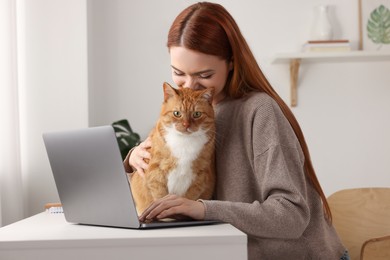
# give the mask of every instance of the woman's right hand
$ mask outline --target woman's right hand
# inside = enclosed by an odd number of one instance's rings
[[[129,165],[136,169],[137,173],[142,177],[144,177],[144,170],[148,169],[148,164],[146,163],[144,159],[150,159],[150,154],[147,149],[149,149],[152,145],[150,137],[149,136],[148,138],[134,148],[130,155],[129,160]]]

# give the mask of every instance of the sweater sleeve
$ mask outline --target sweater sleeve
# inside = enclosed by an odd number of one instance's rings
[[[241,106],[228,126],[241,125],[226,143],[220,143],[234,149],[234,156],[241,156],[235,163],[230,156],[233,150],[223,149],[218,150],[225,156],[220,159],[220,166],[219,170],[224,169],[223,173],[217,172],[230,180],[229,182],[223,181],[219,189],[230,189],[219,193],[224,195],[217,200],[211,200],[203,201],[206,210],[205,215],[206,219],[218,220],[229,223],[251,236],[266,238],[291,239],[300,237],[310,222],[310,212],[307,200],[307,179],[304,172],[304,158],[298,141],[289,123],[278,106],[271,99],[263,100],[254,99],[245,103],[245,109]],[[235,193],[234,197],[228,193]],[[236,139],[236,135],[242,136]],[[232,180],[237,179],[236,184]],[[229,160],[225,160],[226,156]]]
[[[308,225],[310,218],[310,212],[303,196],[289,176],[291,174],[295,174],[292,168],[288,169],[286,162],[286,157],[294,155],[289,154],[288,148],[277,146],[269,149],[256,160],[258,164],[259,168],[269,168],[267,169],[257,169],[257,171],[266,171],[261,179],[261,184],[262,192],[266,198],[263,202],[260,198],[250,203],[212,200],[203,201],[206,210],[205,219],[217,220],[232,224],[236,227],[249,235],[265,238],[294,239],[300,237]],[[285,178],[285,181],[279,182],[278,178]],[[263,167],[268,163],[270,167]]]
[[[123,163],[126,173],[131,174],[135,172],[135,169],[131,166],[129,162],[130,158],[130,156],[135,147],[131,148],[133,149],[130,149],[126,157],[123,162]]]

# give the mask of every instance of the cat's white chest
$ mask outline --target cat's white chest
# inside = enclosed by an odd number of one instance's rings
[[[192,165],[193,161],[197,158],[201,150],[206,143],[208,139],[205,131],[201,130],[198,131],[189,135],[185,135],[180,133],[173,127],[166,127],[166,134],[165,138],[168,145],[170,149],[172,154],[177,158],[177,167],[171,171],[168,175],[168,192],[171,194],[175,194],[180,196],[184,195],[190,186],[192,182],[195,177],[195,175],[192,169]]]

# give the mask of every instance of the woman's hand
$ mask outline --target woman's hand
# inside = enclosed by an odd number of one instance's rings
[[[168,218],[168,217],[173,218],[179,219],[185,217],[189,217],[193,219],[199,220],[203,220],[205,216],[205,208],[202,202],[188,199],[174,195],[170,194],[155,201],[144,211],[140,217],[140,221],[151,221],[149,220]]]
[[[144,170],[148,168],[148,164],[146,163],[144,159],[150,159],[150,153],[146,150],[152,146],[152,144],[150,138],[151,137],[149,137],[133,149],[130,155],[129,162],[130,166],[131,166],[136,169],[137,173],[142,177],[144,177]]]

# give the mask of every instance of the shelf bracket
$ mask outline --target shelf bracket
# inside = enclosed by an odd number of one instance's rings
[[[290,103],[292,107],[298,106],[297,105],[297,90],[298,78],[299,68],[301,63],[301,59],[299,58],[295,58],[290,60]]]

